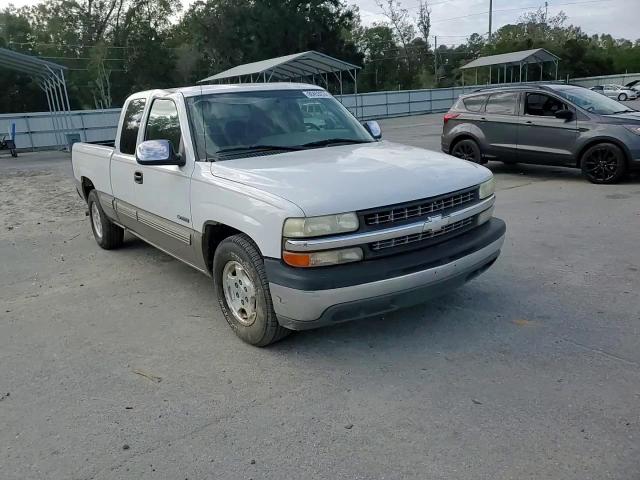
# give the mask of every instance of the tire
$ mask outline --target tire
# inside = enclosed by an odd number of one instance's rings
[[[618,96],[618,100],[621,101],[626,101],[628,98],[626,94],[622,93]]]
[[[595,184],[613,184],[618,182],[624,175],[626,171],[626,163],[624,153],[617,145],[610,143],[601,143],[588,148],[581,157],[581,166],[582,172],[586,179]]]
[[[245,342],[255,346],[262,347],[273,344],[292,332],[280,325],[274,311],[263,259],[256,246],[250,238],[243,234],[227,237],[220,243],[215,252],[213,263],[213,272],[214,284],[222,312],[226,320],[237,336]],[[246,295],[244,299],[238,294],[242,293]]]
[[[100,204],[96,189],[90,191],[87,201],[89,212],[89,216],[92,230],[96,241],[100,247],[106,250],[116,249],[122,245],[124,237],[124,230],[110,221],[104,212]]]
[[[483,162],[480,148],[476,141],[468,138],[465,138],[455,143],[451,151],[451,155],[466,160],[476,163],[480,164],[486,162]]]

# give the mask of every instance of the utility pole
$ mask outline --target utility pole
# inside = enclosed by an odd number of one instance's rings
[[[491,42],[492,36],[492,6],[493,0],[489,0],[489,19],[488,34],[488,38],[489,42]]]
[[[437,36],[434,36],[434,72],[435,84],[437,87],[438,81],[438,71],[437,46]]]

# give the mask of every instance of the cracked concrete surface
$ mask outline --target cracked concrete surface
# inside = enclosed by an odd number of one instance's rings
[[[219,312],[210,279],[132,237],[120,251],[102,251],[94,242],[83,205],[72,187],[67,156],[45,152],[0,159],[0,474],[3,479],[298,479],[302,478],[389,479],[640,479],[640,252],[640,181],[637,177],[617,186],[594,186],[583,180],[577,171],[562,168],[490,164],[499,183],[496,215],[508,221],[508,237],[501,257],[493,268],[466,286],[428,304],[381,318],[296,334],[266,350],[249,347],[235,337]],[[382,121],[386,138],[437,149],[441,116],[425,116]]]

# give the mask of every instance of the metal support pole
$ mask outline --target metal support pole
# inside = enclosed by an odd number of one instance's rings
[[[475,71],[475,85],[478,85],[478,69],[476,66]]]
[[[339,72],[340,90],[340,94],[342,97],[343,93],[343,84],[342,75],[342,71]]]
[[[488,35],[488,39],[490,43],[492,39],[492,0],[490,0],[489,3],[489,16]]]
[[[542,81],[543,77],[543,63],[540,63],[540,81]]]
[[[555,79],[557,82],[558,78],[558,61],[556,58],[555,63]]]
[[[493,83],[492,82],[492,68],[493,67],[489,66],[489,84]]]
[[[26,126],[30,142],[32,152],[33,150],[34,152],[34,146],[31,129],[30,126],[28,119],[28,115],[26,115],[24,116],[25,126]]]
[[[61,144],[59,136],[59,128],[57,116],[49,88],[48,80],[42,80],[41,87],[45,93],[49,107],[49,111],[51,115],[51,123],[53,128],[56,146],[60,146]]]
[[[520,61],[519,70],[519,82],[522,83],[522,64]]]

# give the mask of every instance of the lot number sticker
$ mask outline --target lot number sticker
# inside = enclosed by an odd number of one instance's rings
[[[331,96],[329,93],[323,90],[312,90],[310,91],[303,91],[303,93],[306,97],[311,98],[330,98]]]

